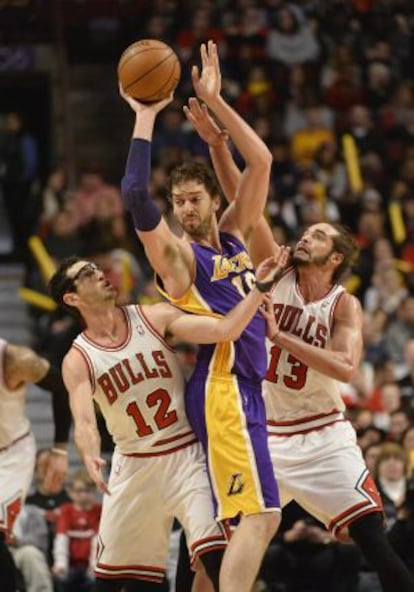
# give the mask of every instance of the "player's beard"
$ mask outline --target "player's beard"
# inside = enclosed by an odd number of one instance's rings
[[[302,259],[293,255],[292,258],[293,265],[296,267],[306,267],[312,264],[318,267],[322,267],[328,262],[330,257],[334,251],[334,249],[332,249],[325,255],[313,258],[311,256],[309,259],[305,260]]]
[[[182,226],[185,232],[191,237],[198,238],[198,239],[207,237],[210,234],[212,226],[212,214],[209,214],[203,219],[199,221],[197,225],[194,226],[193,223],[182,223]]]

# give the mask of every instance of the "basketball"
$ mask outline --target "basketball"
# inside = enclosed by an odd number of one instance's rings
[[[180,79],[181,69],[178,57],[172,48],[159,40],[149,39],[144,39],[131,44],[121,55],[118,65],[118,78],[124,91],[136,99],[143,102],[156,102],[168,97],[176,87]]]

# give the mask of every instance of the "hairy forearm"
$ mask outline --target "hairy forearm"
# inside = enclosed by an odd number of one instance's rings
[[[214,169],[220,185],[223,191],[224,195],[228,202],[232,202],[235,198],[241,175],[240,171],[236,165],[230,150],[226,142],[223,141],[216,145],[210,145],[209,150]]]
[[[220,336],[222,341],[234,341],[238,339],[257,311],[259,305],[263,302],[264,294],[254,287],[244,299],[227,314],[225,318],[220,321]]]
[[[101,440],[97,427],[88,421],[79,421],[75,422],[74,435],[74,440],[79,453],[83,461],[86,456],[100,456]]]
[[[272,160],[272,156],[266,145],[244,119],[219,96],[212,102],[208,105],[222,124],[228,131],[231,138],[234,143],[247,164],[254,164],[257,166],[261,165],[265,168],[270,168]]]
[[[356,370],[356,366],[349,356],[342,352],[323,349],[307,343],[293,335],[282,331],[278,331],[271,341],[296,357],[303,363],[317,371],[338,381],[347,382],[352,378]]]

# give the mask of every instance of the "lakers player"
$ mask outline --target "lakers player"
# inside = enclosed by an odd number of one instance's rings
[[[159,277],[162,290],[177,307],[196,314],[225,314],[251,290],[255,281],[252,263],[245,247],[245,240],[263,212],[269,188],[271,155],[266,146],[254,132],[221,97],[220,72],[216,44],[201,45],[202,76],[195,67],[192,73],[194,87],[198,97],[208,105],[227,128],[246,165],[236,190],[237,198],[232,206],[224,212],[218,224],[217,216],[220,206],[220,191],[212,171],[201,163],[191,163],[180,167],[172,173],[170,188],[173,210],[184,231],[183,238],[173,234],[161,216],[148,191],[150,173],[151,143],[156,115],[169,103],[168,99],[155,104],[142,104],[120,92],[137,115],[122,188],[125,205],[132,215],[136,231],[145,248],[149,261]],[[257,313],[238,340],[201,347],[196,367],[186,390],[186,407],[190,422],[206,452],[210,478],[216,503],[216,515],[219,520],[242,516],[225,552],[220,577],[220,589],[224,592],[250,592],[266,548],[280,521],[279,499],[276,481],[272,470],[267,443],[264,405],[262,400],[261,383],[266,370],[265,329],[264,319]]]
[[[99,547],[96,571],[98,591],[118,590],[124,582],[128,582],[128,590],[155,590],[164,578],[170,530],[175,516],[186,531],[192,561],[196,566],[199,556],[218,591],[218,570],[225,539],[214,517],[209,484],[202,449],[187,421],[184,406],[184,379],[173,350],[165,339],[171,336],[181,340],[208,343],[236,339],[255,313],[272,281],[257,284],[256,288],[224,318],[215,315],[208,317],[189,315],[166,303],[153,305],[117,307],[115,290],[96,265],[78,258],[70,258],[60,264],[50,283],[51,292],[57,302],[81,317],[85,329],[75,340],[63,363],[63,376],[69,391],[71,407],[75,423],[75,441],[89,473],[105,496],[99,533]],[[99,435],[92,401],[99,405],[116,446],[108,487],[103,479]],[[275,263],[284,266],[286,252],[277,262],[269,261],[258,267],[258,279],[265,279],[270,272],[273,277]]]

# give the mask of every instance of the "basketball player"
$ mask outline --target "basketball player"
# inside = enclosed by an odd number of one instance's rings
[[[0,339],[0,559],[1,591],[6,592],[15,592],[16,588],[14,563],[7,545],[16,518],[19,513],[32,481],[35,461],[35,441],[25,409],[26,387],[28,383],[34,383],[52,393],[52,402],[55,427],[55,443],[50,451],[46,468],[45,487],[52,492],[58,490],[66,476],[68,461],[66,448],[69,434],[70,422],[70,414],[67,394],[59,372],[45,359],[26,346],[15,345]]]
[[[271,457],[280,488],[282,507],[293,499],[324,524],[339,540],[350,535],[378,574],[383,588],[386,592],[414,590],[411,576],[389,544],[382,527],[382,506],[379,494],[365,464],[352,425],[344,419],[345,406],[338,390],[337,381],[349,381],[359,365],[362,354],[362,317],[360,303],[337,282],[357,256],[357,249],[349,233],[339,225],[320,223],[306,229],[293,251],[292,264],[274,288],[271,296],[274,319],[273,336],[267,341],[268,367],[263,389],[265,399]],[[223,133],[207,111],[191,102],[186,113],[201,137],[209,143],[215,171],[231,201],[240,174],[227,147]],[[249,248],[253,261],[275,252],[275,245],[268,223],[262,217],[252,234]]]
[[[173,351],[165,339],[171,337],[201,343],[223,342],[228,339],[236,340],[255,313],[273,282],[266,279],[276,271],[272,258],[258,267],[256,288],[225,317],[188,315],[167,303],[151,305],[119,307],[115,305],[116,292],[101,270],[93,263],[75,257],[62,261],[50,283],[50,290],[57,303],[79,314],[86,328],[75,340],[63,363],[63,376],[69,392],[75,428],[75,441],[88,472],[105,496],[99,533],[99,549],[96,571],[98,591],[119,590],[124,581],[128,583],[128,590],[157,590],[164,577],[170,530],[175,516],[186,530],[191,559],[195,565],[199,556],[217,591],[219,564],[226,540],[214,518],[211,494],[202,449],[188,423],[184,409],[184,379]],[[94,399],[99,406],[116,445],[108,486],[102,475],[103,461],[100,456],[100,443],[93,405]],[[282,268],[287,258],[287,251],[282,251],[277,263]]]
[[[178,167],[171,175],[171,196],[174,212],[184,230],[184,236],[179,238],[170,230],[148,192],[150,172],[151,142],[156,115],[169,103],[168,99],[155,104],[142,104],[121,92],[136,114],[134,132],[122,186],[123,197],[150,262],[162,282],[164,292],[176,306],[196,314],[227,313],[254,286],[253,266],[245,248],[244,240],[263,212],[269,187],[271,156],[265,145],[253,131],[221,97],[221,79],[216,45],[211,42],[201,46],[202,72],[200,77],[196,66],[192,70],[193,84],[198,97],[207,103],[225,125],[246,163],[234,203],[222,216],[218,225],[216,214],[220,205],[220,192],[212,171],[201,163],[191,163]],[[186,409],[191,425],[204,447],[219,520],[242,516],[225,552],[220,575],[220,589],[224,592],[250,592],[265,551],[281,520],[277,486],[272,469],[267,445],[265,413],[260,384],[266,371],[265,348],[265,323],[263,317],[256,313],[239,340],[200,347],[197,364],[186,390]]]

